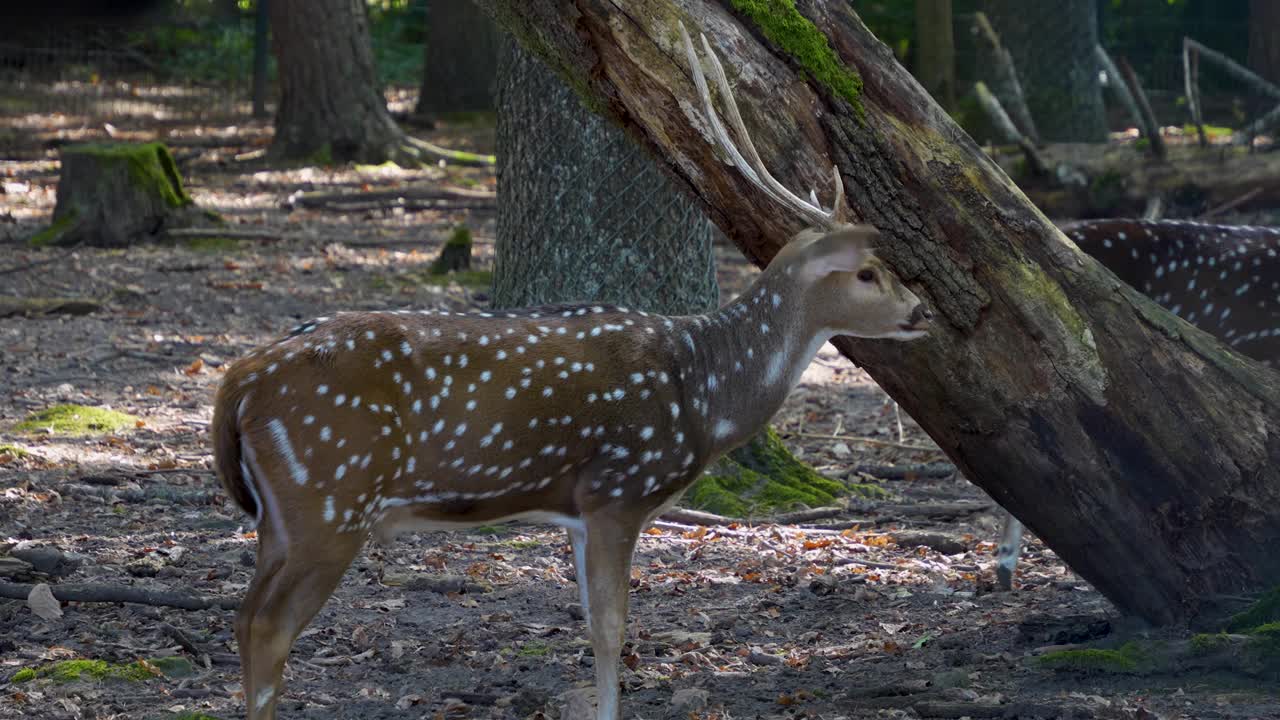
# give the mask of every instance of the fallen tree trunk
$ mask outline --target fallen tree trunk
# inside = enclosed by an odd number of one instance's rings
[[[1051,169],[1064,163],[1083,173],[1089,182],[1082,188],[1066,188],[1050,181],[1042,181],[1024,172],[1018,177],[1019,185],[1041,210],[1052,217],[1132,217],[1140,214],[1150,198],[1195,194],[1206,207],[1215,207],[1249,195],[1248,207],[1266,208],[1280,206],[1280,153],[1250,153],[1246,147],[1216,146],[1205,149],[1192,145],[1166,146],[1166,162],[1156,161],[1134,145],[1068,144],[1050,144],[1039,149],[1043,160]],[[997,154],[997,161],[1007,172],[1016,173],[1024,155],[1020,152],[1005,152]]]
[[[828,189],[832,161],[843,177],[853,215],[882,230],[881,255],[929,302],[939,319],[929,339],[907,344],[839,338],[836,346],[868,371],[914,417],[962,471],[1029,526],[1066,561],[1122,609],[1161,623],[1205,616],[1220,597],[1280,584],[1280,406],[1280,377],[1230,352],[1115,279],[1068,241],[925,93],[843,2],[734,3],[744,14],[701,0],[647,0],[631,3],[561,3],[554,0],[480,0],[522,43],[538,52],[596,107],[625,127],[705,202],[712,217],[753,262],[764,265],[799,225],[720,159],[710,143],[679,37],[677,19],[706,36],[731,72],[745,121],[765,162],[788,187]]]

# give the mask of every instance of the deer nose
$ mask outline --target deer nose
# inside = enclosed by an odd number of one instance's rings
[[[929,324],[932,320],[934,316],[931,310],[922,303],[915,306],[912,311],[909,318],[909,324],[913,326],[920,326]]]

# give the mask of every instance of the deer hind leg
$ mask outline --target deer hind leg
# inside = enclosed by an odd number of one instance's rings
[[[237,617],[236,629],[242,666],[247,720],[270,720],[275,717],[275,708],[281,692],[281,680],[285,661],[296,638],[333,592],[363,543],[363,536],[352,534],[334,535],[331,530],[311,539],[295,531],[288,544],[281,541],[282,534],[267,524],[259,530],[258,568]]]
[[[621,513],[599,512],[586,517],[585,540],[585,574],[580,576],[579,583],[586,582],[590,611],[590,631],[595,660],[596,688],[598,701],[597,720],[617,720],[620,714],[619,667],[620,652],[626,625],[632,556],[640,529],[634,520],[629,520]]]
[[[574,557],[575,575],[580,597],[580,601],[587,625],[589,628],[591,623],[590,602],[587,579],[586,556],[587,538],[585,528],[579,527],[569,527],[567,531]]]
[[[997,560],[996,571],[998,583],[1003,590],[1012,590],[1012,582],[1021,551],[1023,529],[1023,525],[1006,510],[1001,536],[1001,541],[997,550]]]

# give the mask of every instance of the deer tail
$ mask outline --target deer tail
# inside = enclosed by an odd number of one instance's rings
[[[256,525],[262,515],[262,505],[254,486],[254,480],[243,453],[240,424],[244,404],[248,399],[248,394],[240,391],[229,383],[224,383],[218,392],[212,424],[215,469],[221,483],[227,493],[240,508],[254,519]]]

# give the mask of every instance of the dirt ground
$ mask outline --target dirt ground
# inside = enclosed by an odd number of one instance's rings
[[[57,165],[53,142],[102,136],[102,128],[54,125],[31,131],[30,151],[0,162],[0,296],[92,298],[101,307],[92,313],[0,318],[0,447],[0,549],[56,548],[44,571],[10,581],[84,583],[238,599],[251,575],[255,540],[209,470],[211,397],[227,362],[305,319],[342,310],[384,308],[483,308],[484,291],[425,282],[421,276],[451,226],[464,221],[474,230],[480,266],[492,264],[493,210],[378,203],[340,213],[303,209],[291,201],[296,192],[381,190],[425,182],[492,188],[492,173],[476,169],[267,168],[256,154],[270,138],[267,126],[167,126],[117,135],[171,143],[197,203],[225,214],[236,229],[261,233],[233,244],[100,250],[32,250],[21,244],[52,212]],[[797,526],[755,522],[715,528],[663,524],[642,537],[636,559],[623,681],[627,718],[1280,718],[1277,690],[1207,678],[1056,674],[1034,662],[1045,649],[1135,628],[1118,620],[1107,602],[1034,539],[1029,542],[1014,593],[994,592],[992,566],[999,516],[987,496],[960,477],[913,472],[877,481],[887,494]],[[552,527],[532,525],[417,535],[367,550],[293,650],[282,718],[579,718],[592,671],[566,537]],[[68,603],[61,618],[41,619],[22,600],[0,600],[0,718],[167,718],[189,713],[241,718],[243,705],[230,609],[185,610],[144,604]],[[869,377],[825,347],[775,421],[793,451],[832,477],[868,481],[861,472],[946,460],[908,417],[900,438],[891,406]],[[27,413],[65,402],[107,406],[139,417],[136,426],[114,434],[77,438],[12,430]],[[176,656],[190,660],[192,670],[138,680],[16,681],[22,670],[78,657],[124,663]],[[754,272],[728,247],[719,249],[721,282],[726,296],[745,286]],[[486,149],[484,133],[440,131],[431,140],[466,149]]]

